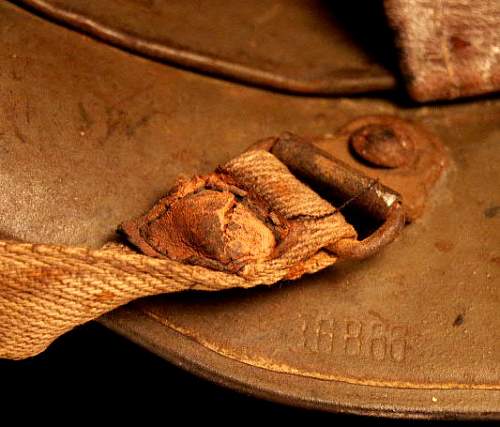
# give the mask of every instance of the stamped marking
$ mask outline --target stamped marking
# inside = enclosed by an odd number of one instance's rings
[[[294,328],[294,333],[299,336],[292,336],[293,350],[315,354],[328,354],[352,358],[361,358],[368,359],[374,362],[404,363],[407,357],[408,343],[408,327],[404,325],[376,320],[363,320],[350,318],[338,320],[332,317],[299,316],[299,328]]]
[[[415,381],[386,379],[368,376],[359,377],[355,375],[338,372],[325,373],[310,369],[299,368],[267,357],[253,357],[245,353],[241,353],[241,347],[237,350],[216,343],[204,337],[195,331],[175,323],[168,319],[149,310],[142,309],[142,313],[159,324],[194,341],[206,349],[226,358],[270,371],[309,378],[341,382],[356,385],[393,388],[398,389],[443,390],[500,390],[500,383],[490,383]],[[411,338],[405,325],[392,325],[391,329],[393,357],[403,360],[410,361],[406,351]],[[297,351],[312,351],[306,348],[305,331],[311,331],[309,322],[304,322],[304,317],[299,316],[296,322],[289,322],[286,331],[290,333],[287,337],[290,341],[294,340],[294,346],[286,349]],[[334,334],[334,344],[339,336]],[[315,345],[314,340],[306,342]],[[204,352],[197,352],[198,357]],[[328,321],[323,327],[328,324],[333,325]],[[326,320],[333,321],[332,317]],[[385,320],[383,323],[388,324]]]

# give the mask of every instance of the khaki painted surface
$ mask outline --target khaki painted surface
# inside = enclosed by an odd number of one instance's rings
[[[109,315],[103,322],[179,365],[233,387],[276,400],[331,410],[413,417],[491,417],[500,415],[500,99],[489,99],[459,104],[409,108],[380,99],[306,98],[273,93],[205,77],[139,58],[37,18],[4,2],[0,7],[0,86],[0,236],[6,239],[97,247],[113,238],[118,223],[145,211],[170,188],[178,174],[205,173],[236,155],[257,139],[287,130],[308,136],[325,136],[361,114],[396,114],[413,119],[440,136],[449,151],[451,165],[433,193],[423,217],[408,227],[400,239],[378,256],[364,262],[339,266],[293,283],[283,283],[273,288],[215,294],[185,294],[146,300]],[[337,147],[325,143],[323,147],[335,154]]]

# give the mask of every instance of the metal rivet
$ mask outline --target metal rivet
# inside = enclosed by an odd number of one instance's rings
[[[414,144],[409,138],[394,131],[390,126],[379,124],[373,124],[364,126],[357,130],[351,135],[350,142],[352,148],[358,156],[369,163],[380,167],[393,168],[398,168],[407,165],[413,159],[414,153]]]

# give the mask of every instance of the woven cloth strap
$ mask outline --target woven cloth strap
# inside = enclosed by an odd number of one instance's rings
[[[355,231],[333,207],[292,175],[285,166],[270,153],[263,151],[249,151],[230,161],[221,169],[242,187],[259,195],[271,209],[287,218],[301,235],[283,250],[258,262],[250,262],[234,274],[164,258],[156,258],[139,254],[123,245],[111,244],[97,250],[85,248],[0,241],[0,358],[20,359],[39,354],[57,337],[76,326],[140,297],[187,290],[215,291],[238,287],[249,288],[258,285],[270,285],[284,279],[294,279],[305,273],[313,273],[334,263],[337,259],[323,248],[340,239],[356,237]]]

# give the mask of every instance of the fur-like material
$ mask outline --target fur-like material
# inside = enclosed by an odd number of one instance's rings
[[[391,24],[396,31],[402,56],[402,68],[406,77],[410,94],[415,100],[424,101],[439,99],[449,99],[486,93],[500,91],[500,0],[385,0],[385,7]]]

